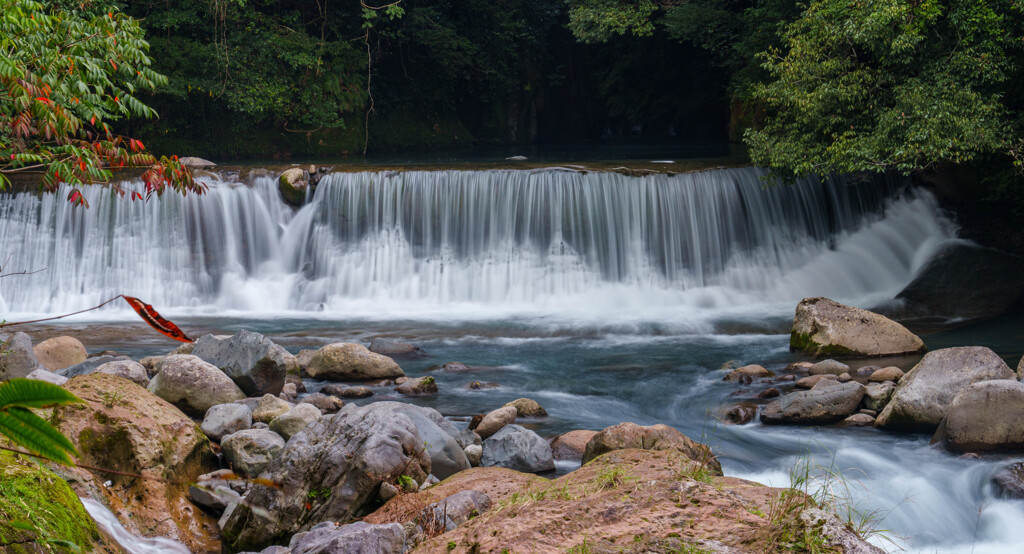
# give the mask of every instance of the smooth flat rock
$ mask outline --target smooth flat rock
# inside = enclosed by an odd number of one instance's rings
[[[900,324],[879,314],[858,308],[847,306],[824,297],[804,298],[796,308],[790,343],[791,350],[800,350],[815,356],[871,357],[917,353],[926,350],[923,341]]]
[[[767,424],[828,424],[837,422],[856,412],[865,393],[865,386],[855,382],[833,384],[829,381],[820,381],[813,390],[790,393],[766,405],[761,412],[761,422]],[[823,384],[832,385],[819,388]]]

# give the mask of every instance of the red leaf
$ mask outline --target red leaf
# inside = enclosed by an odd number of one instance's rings
[[[121,295],[143,320],[159,332],[173,339],[183,342],[193,342],[193,339],[188,338],[175,324],[163,318],[151,305],[147,304],[136,298],[125,295]]]

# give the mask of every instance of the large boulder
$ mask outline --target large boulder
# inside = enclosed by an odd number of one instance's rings
[[[964,241],[948,244],[941,250],[919,271],[914,279],[895,298],[902,300],[909,315],[964,319],[991,317],[1001,314],[1019,303],[1024,295],[1024,280],[1010,277],[1024,274],[1024,259],[997,250],[981,247]]]
[[[678,450],[693,460],[708,467],[712,471],[721,474],[721,465],[708,446],[696,442],[672,427],[662,424],[644,427],[631,422],[624,423],[606,428],[595,435],[588,441],[581,463],[586,464],[601,455],[616,450],[635,448],[654,450]]]
[[[150,378],[145,367],[138,362],[129,359],[127,360],[117,360],[105,363],[97,367],[95,371],[114,375],[125,378],[144,387],[148,386]]]
[[[306,370],[308,375],[313,378],[334,381],[344,381],[353,380],[357,381],[387,379],[391,379],[404,376],[404,372],[394,360],[386,356],[371,352],[364,346],[353,343],[335,343],[324,346],[313,355]]]
[[[88,353],[85,347],[78,339],[68,336],[58,336],[43,341],[32,347],[37,359],[42,366],[51,371],[56,371],[85,361],[88,357]]]
[[[328,521],[316,525],[307,532],[299,533],[293,536],[289,544],[290,554],[403,554],[406,550],[406,535],[403,526],[395,523],[379,525],[373,525],[362,522],[341,525]]]
[[[439,412],[431,408],[396,402],[379,402],[374,404],[380,410],[389,409],[407,416],[413,422],[430,458],[432,474],[441,479],[470,468],[470,464],[462,448],[473,443],[471,438],[467,444],[462,444],[456,439],[465,437],[455,426],[443,418]]]
[[[883,316],[863,309],[847,306],[824,297],[804,298],[797,306],[791,333],[790,350],[800,350],[816,356],[872,357],[918,353],[926,350],[923,341],[900,324]]]
[[[258,476],[266,470],[285,446],[285,440],[275,432],[265,429],[245,429],[222,438],[221,446],[224,457],[231,468],[237,473],[254,477]]]
[[[986,347],[957,347],[939,350],[926,354],[918,364],[901,379],[889,402],[876,420],[877,427],[895,430],[933,432],[945,416],[948,408],[957,394],[969,385],[978,382],[996,379],[1013,379],[1016,375],[996,353]]]
[[[4,350],[4,354],[0,356],[0,381],[16,378],[23,378],[36,369],[42,367],[39,363],[33,350],[31,338],[26,333],[18,332],[11,334],[0,335],[0,350]]]
[[[494,507],[439,536],[427,537],[415,552],[596,552],[708,552],[727,553],[780,551],[778,536],[812,537],[821,552],[843,552],[847,554],[882,554],[882,550],[872,547],[840,524],[818,525],[817,519],[805,523],[800,512],[814,510],[812,501],[796,501],[784,517],[777,517],[774,509],[783,490],[736,478],[708,474],[703,466],[677,450],[655,451],[630,449],[611,452],[554,481],[536,483],[492,503]],[[416,503],[421,493],[388,504]],[[770,527],[772,532],[758,533]]]
[[[857,410],[865,393],[865,387],[857,382],[840,383],[836,381],[824,380],[809,391],[793,392],[770,403],[763,408],[760,418],[763,424],[829,424],[842,420]]]
[[[375,337],[371,342],[368,349],[372,352],[394,358],[411,359],[424,357],[428,354],[421,348],[412,344],[396,339],[380,337]]]
[[[294,357],[283,348],[260,334],[243,330],[227,338],[205,335],[196,340],[192,350],[192,354],[219,368],[230,377],[248,395],[279,394],[283,388],[287,371],[291,369],[298,370],[298,364]]]
[[[256,486],[246,495],[246,502],[238,504],[224,520],[223,535],[226,547],[237,550],[253,550],[284,541],[293,534],[307,530],[322,521],[346,522],[368,513],[382,482],[395,483],[403,476],[422,483],[431,470],[429,457],[414,423],[410,418],[387,407],[376,407],[372,404],[364,407],[349,405],[337,414],[324,417],[290,439],[265,476],[281,486],[275,487]]]
[[[219,550],[218,530],[215,520],[194,506],[189,499],[187,483],[193,482],[201,475],[217,469],[217,462],[207,438],[193,421],[176,407],[128,380],[104,372],[71,378],[64,387],[85,403],[54,408],[50,421],[74,443],[79,453],[78,462],[84,465],[112,470],[119,473],[73,468],[57,468],[63,477],[73,482],[80,495],[95,497],[109,508],[129,531],[148,536],[163,536],[184,542],[193,551]]]
[[[55,371],[56,374],[69,378],[93,373],[100,367],[108,363],[124,361],[131,361],[130,357],[122,355],[103,354],[88,358],[84,361],[74,365]]]
[[[974,383],[966,387],[955,396],[948,409],[946,416],[935,435],[934,442],[944,442],[948,449],[961,452],[1004,451],[1024,451],[1024,383],[1010,379],[1001,379]]]
[[[207,411],[201,425],[201,430],[212,440],[219,443],[224,437],[245,429],[249,429],[252,424],[252,412],[246,405],[235,403],[215,405]]]
[[[245,398],[245,394],[232,380],[216,367],[193,355],[171,355],[161,361],[159,371],[146,388],[151,392],[180,408],[187,413],[202,417],[212,406],[236,401]]]
[[[537,473],[554,470],[555,465],[551,448],[547,441],[532,431],[515,424],[509,424],[490,437],[483,441],[483,450],[480,465],[484,467],[491,467],[496,466],[529,473]]]

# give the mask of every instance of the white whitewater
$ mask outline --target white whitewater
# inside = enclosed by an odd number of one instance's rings
[[[323,317],[437,317],[439,309],[451,317],[492,317],[521,314],[557,315],[577,319],[609,318],[674,319],[711,314],[787,310],[801,297],[819,294],[864,304],[894,296],[938,245],[956,234],[931,195],[889,178],[861,181],[804,179],[793,185],[767,186],[757,168],[740,168],[638,178],[618,174],[531,170],[338,173],[325,176],[310,203],[295,213],[279,199],[273,177],[258,177],[250,184],[213,182],[208,195],[185,197],[170,195],[144,203],[123,200],[98,187],[85,192],[90,209],[71,207],[64,196],[26,193],[0,196],[0,244],[15,245],[7,268],[14,270],[48,269],[36,275],[0,281],[0,308],[7,314],[63,313],[86,308],[123,292],[175,313],[243,313],[322,312]]]
[[[113,513],[100,503],[90,498],[79,498],[90,515],[103,530],[129,552],[133,554],[191,554],[191,551],[182,543],[165,537],[144,537],[128,532]]]

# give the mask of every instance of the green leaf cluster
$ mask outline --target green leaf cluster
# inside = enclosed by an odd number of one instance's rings
[[[59,386],[41,381],[15,378],[0,383],[0,433],[34,453],[49,460],[65,464],[73,464],[72,455],[78,455],[70,440],[31,410],[83,402],[79,398]]]
[[[923,0],[915,3],[898,0],[816,0],[784,31],[782,47],[770,49],[760,56],[769,79],[755,87],[753,98],[766,110],[765,126],[746,132],[753,162],[787,177],[816,173],[896,170],[905,173],[946,165],[967,163],[982,156],[1009,152],[1016,139],[1014,104],[1019,101],[1020,56],[1023,38],[1021,2],[1009,0]]]

